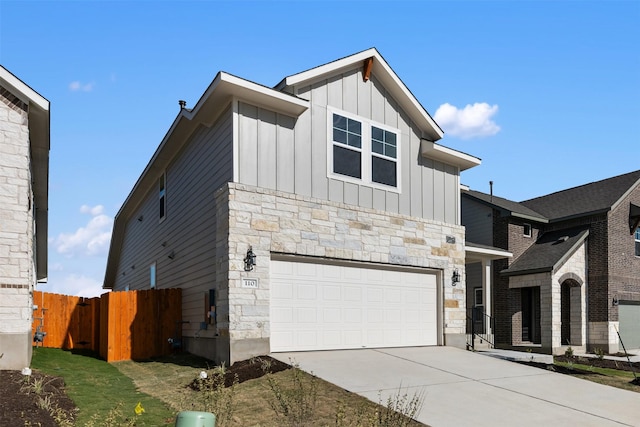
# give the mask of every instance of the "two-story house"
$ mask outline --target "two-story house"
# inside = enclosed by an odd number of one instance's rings
[[[104,287],[115,290],[181,287],[183,296],[182,342],[186,351],[228,363],[271,352],[283,351],[426,345],[465,345],[464,230],[460,223],[460,172],[481,163],[477,158],[435,143],[444,133],[375,48],[287,77],[272,89],[220,71],[193,109],[183,107],[115,218]]]
[[[489,194],[473,191],[462,191],[462,214],[468,245],[472,242],[508,250],[514,257],[493,261],[492,317],[496,345],[500,347],[539,348],[546,352],[561,353],[569,347],[584,351],[603,351],[614,354],[625,349],[640,348],[640,170],[517,203]],[[468,263],[467,268],[467,284],[470,289],[482,288],[478,264]],[[477,303],[468,299],[469,307]]]
[[[33,309],[32,293],[37,283],[47,278],[48,177],[50,132],[49,117],[49,102],[6,69],[0,65],[0,369],[21,369],[30,365],[32,350],[32,331]]]

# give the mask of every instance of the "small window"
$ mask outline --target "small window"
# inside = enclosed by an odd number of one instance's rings
[[[480,287],[474,289],[474,306],[483,306],[483,289]]]
[[[530,224],[524,224],[523,227],[523,236],[526,237],[531,237],[532,235],[532,228]]]
[[[156,288],[156,263],[152,263],[150,267],[150,288],[152,289]]]
[[[636,256],[640,256],[640,227],[638,227],[635,232],[635,254]]]
[[[165,218],[166,214],[166,174],[163,173],[159,180],[159,219],[162,220]]]

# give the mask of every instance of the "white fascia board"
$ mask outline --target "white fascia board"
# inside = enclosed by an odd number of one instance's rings
[[[478,158],[467,154],[441,145],[429,140],[423,139],[421,142],[421,152],[422,156],[434,159],[449,164],[457,166],[463,171],[479,165],[481,164],[481,160]]]
[[[385,88],[407,113],[420,129],[424,130],[427,136],[433,140],[440,140],[445,133],[441,129],[375,48],[372,48],[332,62],[285,78],[274,88],[279,91],[291,86],[299,85],[300,83],[311,84],[329,74],[333,75],[361,63],[366,59],[374,57],[372,72],[380,81]]]
[[[47,111],[49,110],[49,101],[40,95],[2,66],[0,66],[0,81],[7,89],[24,102],[30,105],[34,105],[42,110]]]
[[[481,258],[493,260],[495,259],[512,258],[513,254],[511,252],[497,249],[483,248],[473,246],[469,246],[465,245],[465,253],[468,255],[475,255],[476,258]]]
[[[281,113],[296,117],[309,108],[309,101],[284,93],[232,75],[224,72],[220,72],[201,100],[191,113],[197,115],[201,105],[212,100],[215,102],[228,96],[246,100],[253,105],[262,106]]]
[[[285,78],[275,88],[276,90],[280,90],[285,87],[295,85],[310,80],[315,80],[326,74],[335,73],[339,70],[349,68],[355,63],[363,61],[368,58],[375,57],[379,60],[382,58],[374,47],[356,54],[328,63],[311,69]]]

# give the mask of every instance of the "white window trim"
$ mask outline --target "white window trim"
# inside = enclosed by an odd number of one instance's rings
[[[332,107],[327,106],[327,177],[329,178],[397,193],[401,193],[402,170],[401,153],[401,134],[399,129]],[[351,177],[333,172],[333,114],[337,114],[353,120],[359,121],[362,125],[362,144],[359,150],[355,147],[348,147],[355,151],[357,150],[361,152],[361,161],[362,175],[361,179]],[[372,181],[372,162],[371,157],[374,155],[382,158],[391,159],[391,158],[372,152],[371,129],[372,126],[394,133],[396,138],[396,187],[378,183]]]
[[[532,228],[531,224],[525,223],[523,225],[523,236],[526,237],[532,237]],[[527,235],[526,231],[526,227],[530,228],[529,229],[529,233]]]

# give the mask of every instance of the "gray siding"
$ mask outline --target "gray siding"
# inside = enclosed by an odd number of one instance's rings
[[[204,293],[215,286],[216,221],[214,192],[233,177],[233,161],[232,114],[229,108],[212,128],[200,127],[166,170],[166,191],[167,211],[165,221],[159,222],[159,201],[157,187],[152,189],[126,226],[114,290],[123,290],[127,285],[131,289],[149,289],[149,266],[155,262],[157,266],[157,288],[183,288],[183,320],[192,322],[183,328],[187,335],[197,330],[200,322],[204,321]],[[174,260],[167,257],[172,251],[175,255]]]
[[[424,158],[420,155],[420,138],[422,133],[403,111],[373,75],[368,83],[363,81],[360,68],[295,90],[297,96],[309,100],[312,106],[296,120],[241,102],[239,104],[239,182],[357,206],[458,224],[459,198],[459,171],[457,167]],[[400,178],[401,193],[327,177],[327,113],[328,106],[398,129],[401,137]]]
[[[466,229],[466,241],[486,245],[493,246],[493,225],[492,208],[474,201],[462,196],[462,210],[461,214],[462,218],[462,223]]]

